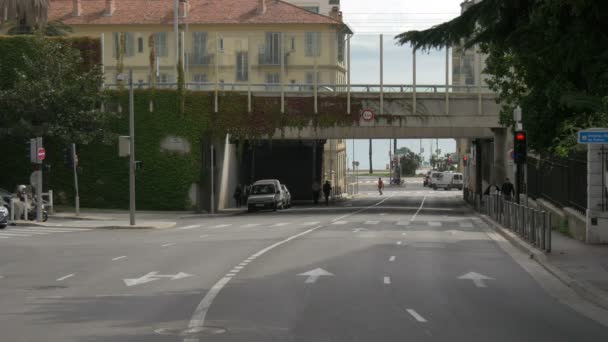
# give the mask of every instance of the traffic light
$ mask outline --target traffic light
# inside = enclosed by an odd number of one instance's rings
[[[516,164],[525,164],[527,157],[527,135],[525,131],[516,131],[514,137],[514,160]]]

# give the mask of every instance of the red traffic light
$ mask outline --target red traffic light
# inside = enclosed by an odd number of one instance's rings
[[[526,134],[522,132],[518,132],[520,133],[517,133],[515,137],[517,141],[525,141],[526,139]]]
[[[468,161],[468,156],[464,156],[463,159],[465,162]]]

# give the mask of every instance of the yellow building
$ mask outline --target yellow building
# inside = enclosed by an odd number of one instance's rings
[[[49,20],[59,20],[73,28],[73,35],[85,35],[103,38],[103,62],[107,86],[116,83],[116,75],[129,69],[134,69],[135,83],[148,84],[152,81],[163,87],[176,82],[177,77],[177,63],[180,56],[184,62],[185,78],[190,87],[199,88],[212,87],[216,82],[222,86],[241,87],[250,84],[285,84],[288,91],[302,89],[303,85],[315,83],[329,85],[345,83],[345,40],[351,32],[341,19],[341,13],[336,9],[327,16],[311,12],[283,1],[269,0],[51,0]]]

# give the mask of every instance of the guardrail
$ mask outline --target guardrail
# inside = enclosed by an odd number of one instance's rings
[[[517,234],[532,245],[547,252],[551,252],[551,215],[547,212],[515,203],[507,200],[503,197],[499,195],[484,195],[482,206],[475,206],[482,210],[488,216],[506,228]]]
[[[338,94],[357,93],[415,93],[438,93],[465,94],[476,94],[480,92],[484,94],[494,94],[489,87],[485,86],[447,85],[431,85],[391,84],[384,85],[374,84],[352,84],[349,86],[345,84],[318,84],[316,88],[318,93],[334,93]],[[307,93],[313,95],[315,86],[314,84],[302,83],[251,83],[243,82],[239,83],[189,82],[185,84],[186,88],[192,90],[215,91],[226,91],[245,92],[249,91],[256,92],[281,92],[281,87],[285,93]],[[165,89],[177,89],[177,83],[156,82],[155,87]],[[104,86],[109,89],[117,89],[121,86],[127,88],[127,84],[112,83]],[[136,83],[134,88],[145,89],[150,87],[150,83]]]

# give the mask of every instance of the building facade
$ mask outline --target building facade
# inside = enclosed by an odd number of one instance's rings
[[[177,65],[180,57],[183,63],[186,81],[190,87],[205,89],[215,85],[236,87],[251,84],[284,84],[296,90],[303,84],[339,84],[345,82],[344,41],[350,30],[342,22],[338,12],[334,11],[333,16],[317,14],[285,2],[272,0],[225,0],[221,1],[199,0],[52,0],[48,19],[60,21],[72,27],[73,34],[100,37],[103,41],[103,61],[106,85],[116,84],[116,75],[130,69],[134,70],[135,82],[144,85],[155,83],[159,86],[169,86],[177,80]]]
[[[487,86],[486,80],[488,76],[483,73],[486,64],[487,55],[478,52],[478,47],[465,48],[463,43],[452,47],[452,84],[455,86],[469,86],[471,91],[476,91],[473,87],[479,84],[483,86]],[[482,1],[483,0],[467,0],[461,3],[461,13],[463,13],[471,6]],[[463,89],[458,89],[458,91],[466,91]]]

